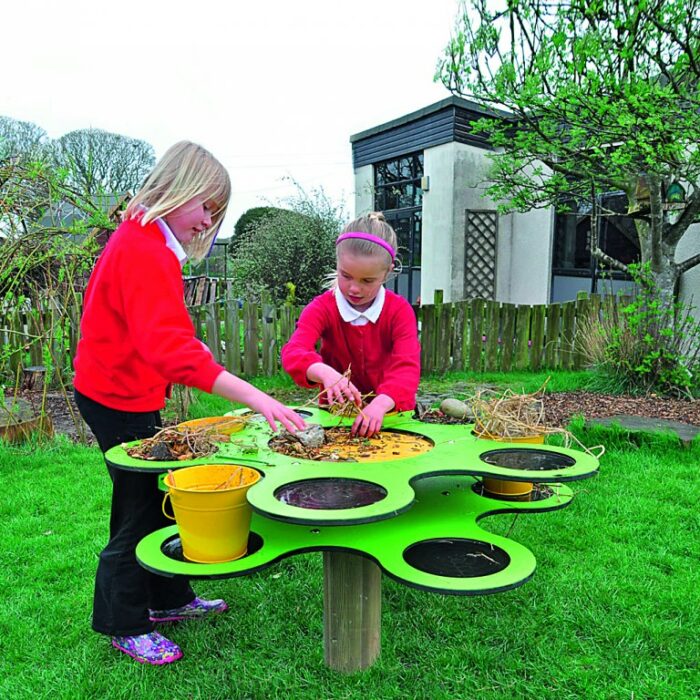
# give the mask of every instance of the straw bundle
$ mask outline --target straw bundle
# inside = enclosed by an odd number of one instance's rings
[[[568,448],[575,444],[585,452],[599,458],[605,453],[603,444],[588,448],[566,428],[550,427],[546,425],[543,399],[548,378],[538,390],[529,394],[517,394],[509,389],[500,394],[492,390],[485,389],[477,393],[470,402],[474,415],[475,425],[474,432],[478,437],[505,441],[516,438],[528,438],[552,435],[561,435],[564,443],[564,447]]]
[[[517,394],[508,389],[500,395],[492,390],[484,390],[477,393],[470,402],[474,416],[475,424],[475,432],[478,436],[488,438],[518,438],[540,436],[548,432],[545,422],[544,406],[543,399],[544,385],[532,394]]]

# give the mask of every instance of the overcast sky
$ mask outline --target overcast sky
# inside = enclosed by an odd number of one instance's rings
[[[437,61],[449,39],[458,9],[457,0],[355,0],[345,3],[322,0],[192,1],[121,0],[117,3],[98,0],[24,0],[3,4],[3,68],[0,83],[0,115],[33,122],[54,138],[74,129],[94,127],[141,139],[153,144],[157,157],[178,140],[189,139],[207,146],[229,169],[234,188],[225,227],[226,236],[240,214],[250,207],[280,202],[295,191],[285,178],[292,177],[309,190],[321,186],[334,201],[345,201],[349,216],[354,214],[350,135],[393,119],[449,96],[445,88],[433,81]]]

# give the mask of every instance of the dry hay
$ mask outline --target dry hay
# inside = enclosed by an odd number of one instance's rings
[[[388,461],[417,455],[432,448],[432,442],[423,436],[391,431],[382,431],[369,438],[352,435],[350,428],[343,427],[325,428],[325,442],[322,446],[314,448],[305,447],[289,433],[282,433],[273,437],[268,444],[272,450],[288,456],[317,461],[348,462]]]
[[[559,427],[551,427],[546,425],[543,396],[549,377],[537,391],[527,394],[517,394],[508,388],[500,394],[490,389],[478,392],[470,401],[475,423],[474,433],[477,437],[505,441],[512,439],[535,438],[561,434],[565,449],[575,444],[585,452],[599,458],[605,453],[605,446],[599,445],[589,448],[582,444],[569,430]]]
[[[478,437],[507,439],[512,438],[522,438],[540,436],[548,432],[545,422],[543,396],[545,384],[535,392],[528,394],[517,394],[508,388],[501,394],[489,389],[478,392],[470,402],[474,414],[475,432]]]
[[[137,445],[125,448],[128,455],[137,459],[156,461],[180,461],[209,456],[218,451],[217,443],[230,441],[228,436],[213,432],[211,427],[207,427],[191,430],[174,427],[162,429],[152,437],[141,440]]]

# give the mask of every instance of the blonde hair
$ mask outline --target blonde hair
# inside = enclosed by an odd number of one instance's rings
[[[128,219],[139,218],[144,225],[158,218],[164,217],[193,198],[202,197],[215,205],[211,213],[212,223],[210,227],[193,238],[191,242],[183,246],[189,258],[195,261],[201,260],[207,254],[224,218],[231,192],[230,178],[225,168],[209,151],[197,144],[187,141],[180,141],[168,149],[148,176],[141,188],[129,203],[124,216]]]
[[[394,230],[386,221],[383,212],[371,212],[354,220],[345,226],[340,235],[351,232],[359,232],[371,234],[385,241],[396,251],[398,247],[397,236]],[[387,267],[391,267],[394,261],[388,251],[379,245],[367,240],[356,238],[342,240],[336,247],[336,259],[341,252],[347,252],[357,255],[383,255],[387,262]]]
[[[374,242],[357,238],[349,238],[339,242],[336,246],[336,262],[341,253],[346,252],[356,255],[364,255],[368,256],[377,255],[385,257],[387,265],[387,276],[386,281],[396,276],[401,271],[401,263],[398,257],[398,240],[395,231],[386,221],[383,212],[371,212],[363,216],[357,218],[346,225],[339,235],[352,232],[359,232],[371,234],[380,238],[385,241],[392,247],[396,254],[393,260],[388,251]],[[337,284],[338,270],[327,273],[323,286],[326,289],[333,289]]]

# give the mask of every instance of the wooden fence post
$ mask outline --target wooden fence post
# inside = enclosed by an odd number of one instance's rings
[[[434,369],[434,354],[435,338],[436,316],[436,306],[421,306],[421,332],[420,336],[421,344],[421,365],[423,374],[431,374]]]
[[[546,305],[534,305],[532,309],[530,360],[530,368],[537,371],[541,366],[544,353],[544,334]]]
[[[561,304],[552,304],[547,307],[546,329],[545,342],[545,366],[549,368],[558,368],[561,362],[559,350],[560,337],[560,320]]]
[[[269,292],[264,292],[261,298],[262,308],[262,362],[263,374],[266,376],[272,376],[278,372],[279,368],[279,355],[277,341],[276,309],[272,302]]]
[[[482,352],[483,342],[483,324],[484,302],[480,299],[472,299],[470,305],[470,343],[469,366],[470,371],[477,372],[481,371]]]
[[[527,369],[529,365],[529,352],[530,330],[531,308],[529,305],[521,305],[517,307],[516,318],[515,364],[515,368],[519,370]]]
[[[238,375],[241,371],[241,337],[239,303],[237,299],[227,298],[224,304],[225,365],[229,372]]]
[[[244,341],[243,345],[244,349],[243,364],[244,374],[251,377],[256,376],[258,371],[258,344],[259,340],[258,331],[258,305],[249,301],[245,301],[243,307]]]
[[[501,338],[501,371],[510,371],[513,363],[514,350],[515,346],[515,324],[517,308],[511,304],[503,304],[503,320]]]
[[[463,301],[453,303],[454,308],[451,337],[452,355],[452,369],[458,371],[464,370],[466,366],[466,354],[468,331],[467,325],[468,313],[467,303]]]
[[[573,354],[575,339],[575,302],[571,301],[563,303],[562,315],[561,338],[561,362],[560,366],[564,369],[571,369],[573,365]]]
[[[501,337],[500,318],[501,307],[499,302],[492,300],[487,300],[485,303],[485,321],[484,334],[486,337],[486,342],[484,362],[484,371],[494,371],[499,369],[499,355],[498,350]]]
[[[222,362],[222,357],[220,337],[220,323],[219,318],[220,304],[216,303],[207,303],[204,307],[204,314],[207,337],[207,344],[217,362]]]

